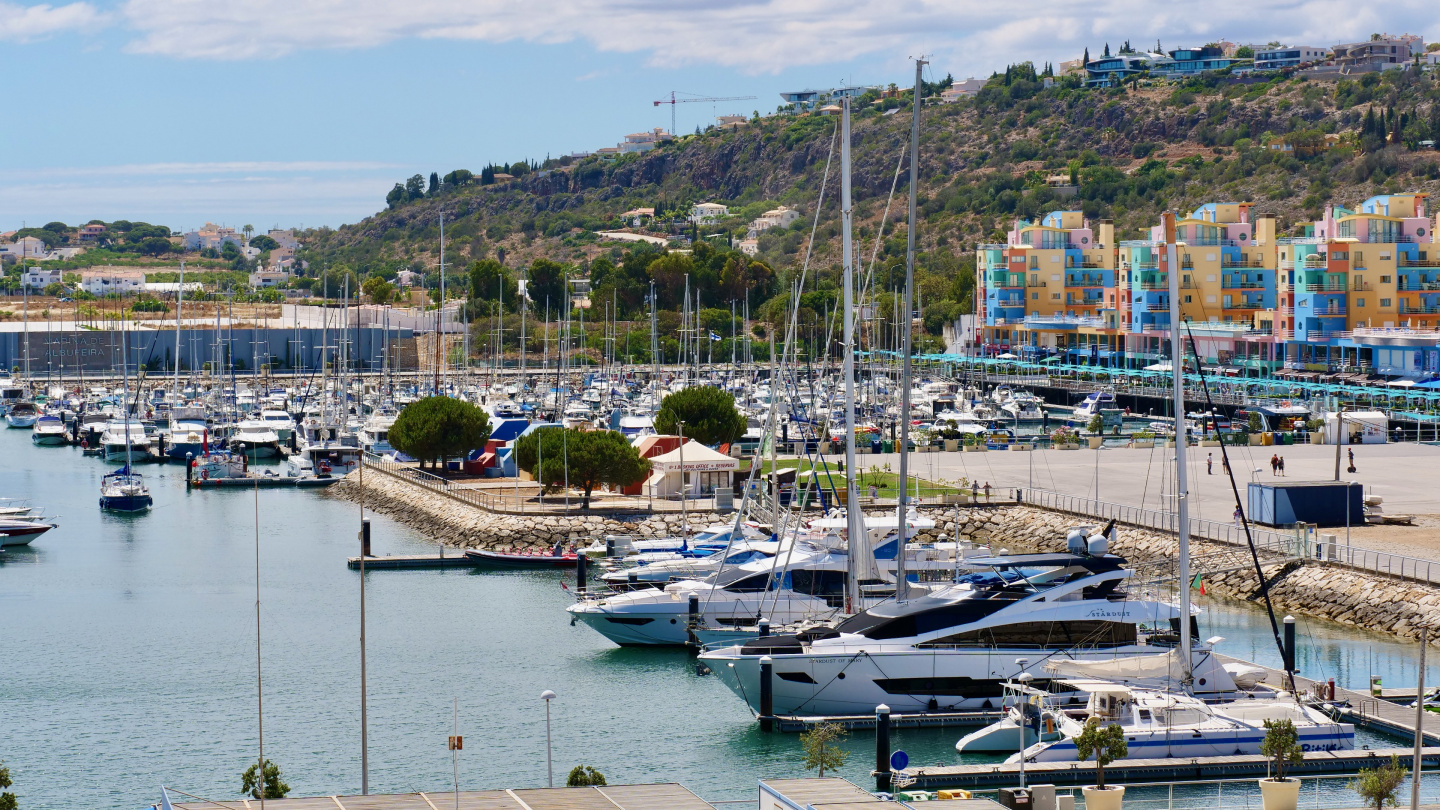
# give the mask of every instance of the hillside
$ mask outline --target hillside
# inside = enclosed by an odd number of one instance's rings
[[[1122,238],[1136,238],[1167,208],[1186,211],[1207,200],[1254,200],[1258,212],[1276,213],[1286,231],[1330,202],[1352,205],[1380,191],[1421,190],[1440,195],[1440,154],[1415,150],[1420,141],[1440,138],[1440,89],[1435,74],[1393,71],[1335,83],[1283,78],[1265,81],[1208,77],[1177,85],[1088,92],[1062,83],[1046,89],[1022,65],[972,99],[926,107],[922,114],[920,260],[925,300],[967,306],[969,253],[978,242],[1000,241],[1015,217],[1033,218],[1055,208],[1082,208],[1089,217],[1112,217]],[[735,215],[703,233],[743,238],[749,219],[780,203],[799,209],[803,218],[789,228],[762,234],[758,259],[776,271],[779,290],[802,260],[836,125],[835,117],[771,116],[734,131],[715,130],[678,139],[650,152],[617,158],[550,161],[502,185],[445,185],[436,193],[398,204],[358,223],[304,234],[307,260],[350,267],[360,276],[409,268],[433,272],[438,263],[438,213],[446,211],[447,262],[457,270],[474,259],[499,258],[512,269],[541,259],[582,266],[600,255],[619,261],[626,248],[597,240],[592,230],[622,226],[617,215],[631,208],[661,206],[667,212],[685,212],[695,201],[724,201]],[[866,104],[852,126],[858,254],[867,259],[909,129],[909,109]],[[838,149],[811,263],[822,270],[839,261]],[[891,265],[903,259],[905,181],[902,174],[880,255]],[[1061,201],[1044,177],[1064,172],[1080,180],[1077,197]],[[1300,146],[1322,145],[1305,158],[1266,147],[1280,137]],[[1339,144],[1325,151],[1325,133],[1342,134]]]

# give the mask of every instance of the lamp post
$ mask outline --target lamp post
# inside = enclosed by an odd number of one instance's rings
[[[1021,691],[1017,692],[1017,706],[1019,713],[1018,733],[1019,741],[1019,788],[1025,788],[1024,751],[1026,747],[1026,731],[1028,727],[1027,706],[1027,699],[1024,695],[1023,688],[1033,678],[1029,673],[1024,671],[1029,662],[1028,658],[1015,658],[1015,663],[1021,670],[1017,678],[1021,685]]]
[[[554,788],[553,775],[552,741],[551,734],[550,709],[550,702],[556,697],[556,693],[548,689],[543,691],[540,697],[545,702],[546,712],[547,761],[547,783],[549,787]]]

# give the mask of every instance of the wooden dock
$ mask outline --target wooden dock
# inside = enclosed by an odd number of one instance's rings
[[[444,553],[427,555],[367,556],[365,560],[365,570],[412,570],[458,568],[476,568],[484,565],[465,555],[463,551],[448,555]],[[349,557],[347,561],[347,567],[357,571],[360,567],[360,557]]]
[[[1117,784],[1128,783],[1187,781],[1205,781],[1226,778],[1264,777],[1270,760],[1260,755],[1211,757],[1139,759],[1118,760],[1106,766],[1106,779]],[[1018,785],[1019,763],[997,763],[993,764],[925,767],[906,770],[917,780],[909,789],[925,789],[1004,787]],[[1388,762],[1393,754],[1409,767],[1413,753],[1412,749],[1393,749],[1320,752],[1305,753],[1303,764],[1291,767],[1292,775],[1352,774],[1363,768],[1372,768]],[[1095,784],[1094,762],[1065,761],[1025,764],[1026,781],[1034,784],[1081,785]],[[1440,767],[1440,747],[1427,747],[1422,750],[1422,761],[1425,767]]]
[[[335,477],[272,476],[258,475],[238,478],[214,478],[188,480],[187,486],[197,489],[238,488],[253,489],[257,487],[264,488],[282,487],[303,488],[321,488],[337,483],[342,479]]]
[[[460,791],[458,796],[452,792],[419,792],[399,794],[375,794],[364,796],[328,796],[265,800],[266,810],[449,810],[458,806],[462,810],[661,810],[715,810],[714,806],[679,784],[654,784],[567,788],[545,788],[510,790]],[[174,810],[214,810],[217,806],[236,810],[260,810],[259,800],[229,798],[219,801],[178,801],[185,798],[171,790]]]
[[[1343,719],[1363,727],[1374,728],[1396,736],[1413,740],[1415,733],[1415,709],[1359,691],[1344,688],[1337,685],[1335,689],[1335,701],[1340,704],[1339,710]],[[1428,711],[1424,713],[1422,734],[1426,743],[1440,743],[1440,715]],[[1257,664],[1268,671],[1263,683],[1278,689],[1288,689],[1289,685],[1282,671]],[[1323,682],[1295,675],[1295,687],[1302,692],[1310,691]],[[1221,654],[1220,659],[1225,662],[1251,663]]]

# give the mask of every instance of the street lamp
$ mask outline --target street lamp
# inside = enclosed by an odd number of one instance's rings
[[[556,693],[548,689],[543,691],[540,697],[545,702],[546,714],[547,756],[547,778],[548,786],[554,788],[553,775],[553,768],[552,747],[550,713],[550,702],[556,697]]]
[[[1019,787],[1023,789],[1025,785],[1025,770],[1024,751],[1026,747],[1026,731],[1028,727],[1027,706],[1027,699],[1023,690],[1024,686],[1028,684],[1032,677],[1029,673],[1024,671],[1030,660],[1023,657],[1015,659],[1015,663],[1021,671],[1017,678],[1021,684],[1021,690],[1018,694],[1017,698],[1019,713],[1018,731],[1019,743]]]

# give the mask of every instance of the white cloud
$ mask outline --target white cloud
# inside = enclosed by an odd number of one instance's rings
[[[0,185],[0,231],[18,226],[22,220],[33,223],[54,220],[81,223],[95,218],[142,220],[179,228],[195,227],[206,221],[330,225],[356,221],[384,208],[384,196],[401,172],[391,164],[364,162],[232,162],[224,163],[169,163],[8,171]]]
[[[305,49],[370,47],[403,38],[438,38],[492,42],[521,41],[546,44],[585,42],[602,51],[647,53],[653,67],[716,63],[748,73],[771,73],[798,66],[849,62],[863,55],[888,54],[897,59],[925,51],[962,65],[987,65],[1023,57],[1055,62],[1109,37],[1115,46],[1128,37],[1138,45],[1158,36],[1169,48],[1221,37],[1239,41],[1280,39],[1327,44],[1385,29],[1420,31],[1440,25],[1440,8],[1430,0],[1400,0],[1373,9],[1333,0],[1282,0],[1278,2],[1217,1],[1197,15],[1192,6],[1149,0],[1060,0],[1017,19],[1013,6],[984,0],[724,0],[699,4],[677,4],[670,0],[532,0],[523,4],[508,0],[247,0],[219,4],[204,0],[125,0],[122,13],[139,36],[129,46],[131,51],[187,58],[238,59],[275,57]]]
[[[0,41],[17,42],[22,43],[44,38],[52,34],[87,31],[102,27],[107,17],[89,2],[77,2],[57,7],[46,4],[22,6],[0,1]]]

